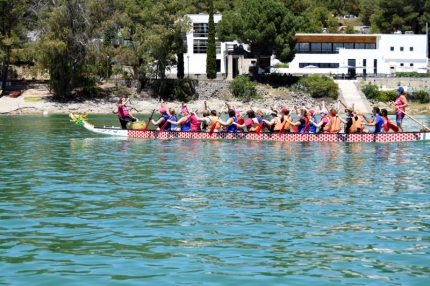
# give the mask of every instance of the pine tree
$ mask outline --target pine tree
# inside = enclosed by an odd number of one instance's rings
[[[206,70],[207,78],[210,79],[215,79],[216,77],[216,55],[215,34],[214,16],[213,9],[213,0],[209,0],[210,4],[209,18],[208,27],[208,42],[207,49]]]

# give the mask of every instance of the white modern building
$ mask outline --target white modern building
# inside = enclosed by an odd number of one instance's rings
[[[192,31],[186,35],[185,40],[187,48],[187,52],[184,56],[184,69],[185,77],[189,76],[195,78],[206,79],[206,56],[208,40],[208,27],[209,15],[205,14],[189,14],[188,16],[192,21]],[[232,80],[237,74],[249,74],[249,68],[255,63],[255,57],[248,51],[248,47],[235,42],[230,42],[222,43],[216,39],[216,57],[218,78],[223,78]],[[262,67],[266,67],[270,66],[270,56],[262,57]],[[222,15],[216,14],[214,20],[215,25],[221,20]],[[172,77],[176,76],[177,72],[176,66],[169,71]]]
[[[362,74],[367,76],[386,75],[391,75],[403,71],[414,71],[426,73],[428,60],[427,55],[427,35],[401,34],[373,34],[368,35],[358,34],[296,34],[297,43],[296,48],[297,53],[294,59],[289,65],[289,69],[280,69],[280,72],[295,74],[311,74],[315,73],[322,74]]]
[[[391,75],[401,71],[414,71],[426,73],[428,61],[427,52],[427,36],[410,34],[296,34],[297,43],[296,48],[297,53],[293,61],[289,64],[289,68],[272,68],[277,62],[274,56],[261,57],[260,67],[266,72],[273,72],[299,75],[316,73],[329,75],[342,74],[362,74],[368,76]],[[206,55],[208,39],[208,26],[209,14],[192,14],[187,16],[192,20],[193,30],[186,35],[187,52],[184,57],[185,76],[190,76],[194,78],[206,78]],[[250,69],[255,63],[255,58],[246,45],[241,45],[236,42],[222,43],[216,39],[217,65],[218,78],[232,79],[239,74],[249,74]],[[215,26],[221,19],[223,15],[214,15]],[[172,77],[176,76],[177,71],[174,67],[170,72]]]

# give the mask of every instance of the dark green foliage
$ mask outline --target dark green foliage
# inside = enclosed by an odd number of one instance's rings
[[[177,54],[178,59],[177,68],[177,78],[179,79],[183,79],[184,77],[184,54],[182,53],[178,53],[180,54]]]
[[[428,91],[426,90],[421,90],[415,91],[410,94],[410,98],[413,99],[418,100],[418,102],[422,104],[429,103],[430,101],[430,95]]]
[[[193,99],[193,96],[195,93],[192,80],[188,78],[183,78],[185,79],[167,80],[168,79],[162,80],[154,80],[150,82],[149,86],[152,91],[163,98],[172,101],[182,101],[187,102]]]
[[[399,77],[430,77],[430,74],[426,73],[419,73],[415,71],[413,72],[396,72],[396,76]]]
[[[395,90],[381,90],[380,92],[379,90],[379,95],[376,99],[383,102],[388,102],[395,101],[397,97],[397,94]]]
[[[379,90],[377,86],[370,83],[366,85],[362,88],[362,91],[365,95],[367,99],[375,99],[379,98]]]
[[[238,75],[231,83],[229,87],[229,88],[233,95],[244,100],[248,100],[260,98],[261,96],[258,95],[256,89],[256,83],[252,81],[251,81],[249,77],[244,75]]]
[[[338,85],[330,78],[325,76],[321,76],[316,74],[309,76],[304,76],[298,81],[305,89],[309,93],[310,93],[313,98],[330,97],[330,98],[337,99],[339,95],[338,89]]]
[[[216,54],[215,33],[215,26],[214,22],[213,5],[213,0],[209,0],[210,2],[209,20],[208,23],[208,44],[207,49],[206,70],[207,78],[210,79],[215,79],[216,77]]]
[[[275,73],[271,73],[265,77],[265,82],[273,86],[273,85],[286,86],[290,86],[297,83],[299,81],[300,77],[296,76],[288,76],[284,74]]]

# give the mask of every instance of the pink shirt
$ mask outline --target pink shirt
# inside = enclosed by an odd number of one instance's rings
[[[402,105],[405,103],[401,100],[401,96],[399,96],[395,101],[395,105],[398,106]],[[403,113],[400,111],[403,111],[404,113],[405,109],[406,108],[403,107],[399,108],[397,111],[396,109],[396,113]]]
[[[321,126],[322,129],[324,125],[325,127],[329,122],[328,118],[325,117],[321,119],[321,122],[325,123]],[[321,133],[331,133],[328,131],[324,131]]]
[[[118,105],[118,117],[120,117],[120,118],[129,116],[129,112],[127,107],[125,105],[119,104]]]

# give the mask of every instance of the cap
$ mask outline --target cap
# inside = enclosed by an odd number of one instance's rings
[[[188,109],[187,108],[183,108],[182,110],[181,108],[181,113],[188,113]]]
[[[347,107],[346,109],[345,107],[345,112],[348,112],[352,113],[352,108],[351,107]]]
[[[308,111],[311,115],[314,115],[315,114],[315,110],[312,109]]]
[[[404,88],[400,86],[400,88],[399,86],[396,90],[402,93],[403,91],[404,93]]]
[[[283,113],[287,113],[289,110],[286,108],[284,108],[280,111]]]
[[[166,112],[166,108],[162,107],[164,108],[160,108],[159,111],[161,113],[165,113]]]
[[[328,114],[328,111],[326,109],[322,109],[320,112],[320,114]]]
[[[242,112],[239,110],[235,110],[235,114],[240,114]]]
[[[211,110],[211,113],[216,115],[216,110]]]

